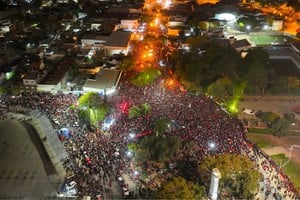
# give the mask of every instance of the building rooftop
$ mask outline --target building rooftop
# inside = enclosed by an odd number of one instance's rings
[[[37,79],[38,75],[38,72],[36,71],[32,72],[27,73],[23,79],[32,80],[33,80]]]
[[[94,88],[99,89],[110,88],[116,85],[121,72],[120,70],[102,69],[101,69],[98,74],[97,73],[94,77],[94,79],[87,79],[83,87]]]
[[[295,76],[299,78],[300,78],[300,70],[297,66],[293,61],[294,60],[288,59],[270,59],[269,62],[270,64],[274,69],[276,73],[284,76]]]
[[[73,63],[73,61],[62,61],[58,66],[48,73],[48,75],[44,78],[40,84],[42,84],[55,85],[59,83],[62,78],[72,65]]]
[[[88,34],[86,35],[85,35],[81,38],[83,39],[98,40],[103,41],[107,41],[109,38],[109,36],[98,35],[94,34]]]
[[[110,47],[125,47],[127,46],[131,36],[131,32],[120,31],[116,31],[112,33],[106,43],[105,46]]]
[[[251,45],[247,39],[240,39],[242,40],[238,40],[234,41],[234,42],[231,46],[234,48],[238,48],[242,47],[251,46]]]

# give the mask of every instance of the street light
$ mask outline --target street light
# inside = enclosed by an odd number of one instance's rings
[[[136,170],[134,170],[133,174],[134,172],[134,176],[138,176],[139,174],[140,173]]]
[[[215,149],[216,145],[214,142],[209,142],[209,144],[208,145],[211,150]]]
[[[139,178],[138,180],[139,172],[136,170],[134,170],[133,175],[134,175],[135,189],[136,190],[135,193],[136,197],[139,197]]]
[[[132,153],[129,149],[126,153],[127,157],[129,157],[129,159],[132,155]]]
[[[129,134],[129,138],[131,139],[135,139],[133,138],[137,135],[133,132],[130,132]]]
[[[209,149],[208,147],[208,149],[211,153],[212,156],[214,156],[216,148],[216,143],[213,141],[209,141],[208,144]]]

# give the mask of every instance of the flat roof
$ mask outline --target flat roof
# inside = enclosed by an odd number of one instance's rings
[[[288,56],[288,55],[290,56],[295,55],[295,53],[291,48],[291,46],[283,46],[275,45],[277,46],[273,46],[265,48],[265,50],[270,54],[268,55],[273,55]]]
[[[300,70],[296,65],[291,59],[270,59],[269,62],[270,64],[274,69],[276,73],[281,75],[288,76],[296,76],[300,78]]]
[[[44,162],[48,157],[38,150],[33,139],[31,139],[31,131],[26,128],[22,123],[15,120],[2,120],[0,123],[0,141],[1,139],[0,147],[1,151],[0,156],[0,199],[42,199],[48,197],[55,197],[55,195],[58,185],[50,183],[49,176],[53,172],[52,166],[48,164],[50,161]]]
[[[43,84],[54,85],[58,84],[65,74],[73,64],[74,62],[75,61],[67,60],[63,60],[58,66],[48,73],[46,77],[42,80],[40,84]]]
[[[97,40],[107,41],[109,38],[109,36],[106,36],[94,34],[87,34],[83,36],[82,39],[86,39]]]
[[[121,72],[121,70],[105,69],[100,69],[99,73],[95,75],[94,79],[87,79],[83,87],[92,88],[98,89],[111,88],[116,85]]]
[[[105,45],[107,47],[126,47],[128,45],[130,38],[130,37],[132,33],[130,32],[120,31],[116,31],[112,33],[107,41]]]

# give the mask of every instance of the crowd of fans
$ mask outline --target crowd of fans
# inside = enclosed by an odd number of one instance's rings
[[[67,128],[71,136],[65,139],[60,138],[69,154],[68,166],[67,168],[70,175],[74,175],[73,179],[77,184],[79,196],[89,195],[94,196],[107,195],[112,186],[113,182],[117,181],[126,195],[130,196],[127,183],[122,178],[123,173],[133,174],[134,167],[130,163],[130,159],[127,155],[127,145],[131,140],[130,133],[140,134],[145,132],[149,134],[153,133],[154,124],[159,119],[166,119],[171,123],[165,134],[170,135],[175,135],[181,138],[183,142],[181,153],[195,161],[202,160],[213,152],[215,154],[230,153],[247,155],[256,162],[258,167],[264,176],[265,181],[259,195],[265,198],[278,193],[283,197],[296,198],[297,192],[289,180],[272,160],[265,156],[246,139],[243,123],[228,113],[209,96],[182,91],[177,87],[170,89],[164,87],[163,76],[154,83],[144,87],[135,87],[127,81],[126,74],[114,95],[106,97],[113,112],[109,116],[114,118],[114,122],[108,130],[102,131],[102,123],[95,129],[90,129],[79,119],[79,112],[76,108],[78,96],[71,94],[60,94],[54,95],[46,93],[27,93],[17,96],[0,95],[1,103],[7,110],[19,106],[30,109],[38,109],[47,115],[59,135],[62,128]],[[151,106],[149,114],[132,119],[128,119],[128,109],[132,106],[141,105],[145,103]],[[187,141],[193,141],[195,145],[191,147]],[[267,189],[274,185],[276,189]],[[76,109],[71,108],[72,104]]]

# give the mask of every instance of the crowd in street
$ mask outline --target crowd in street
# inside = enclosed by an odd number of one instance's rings
[[[261,187],[258,197],[266,198],[277,193],[286,198],[295,199],[296,191],[292,184],[273,161],[254,148],[246,138],[243,124],[227,112],[210,97],[202,94],[196,94],[183,91],[177,88],[168,89],[164,87],[163,76],[154,83],[145,87],[135,87],[128,82],[125,75],[114,95],[107,97],[109,104],[114,112],[109,115],[114,118],[114,123],[107,131],[102,131],[102,123],[94,130],[88,129],[80,119],[78,110],[70,107],[71,106],[76,108],[78,96],[71,94],[60,94],[54,95],[46,93],[27,93],[17,96],[1,95],[1,103],[8,108],[21,105],[29,109],[38,109],[48,116],[59,136],[61,128],[67,128],[72,136],[61,141],[69,154],[68,167],[69,174],[74,176],[74,180],[77,184],[79,196],[89,195],[93,196],[102,195],[108,195],[107,190],[111,189],[113,182],[118,181],[124,193],[128,191],[128,184],[122,180],[122,173],[133,174],[134,167],[130,163],[130,159],[127,155],[127,146],[131,139],[130,133],[140,134],[146,132],[151,135],[155,122],[159,119],[167,119],[170,123],[165,135],[175,135],[181,138],[184,144],[181,150],[181,154],[194,161],[202,160],[209,155],[226,153],[237,154],[246,154],[257,163],[258,168],[264,176],[264,183]],[[132,119],[128,119],[128,109],[132,106],[137,106],[147,103],[151,106],[149,114]],[[194,145],[188,142],[193,140]]]

